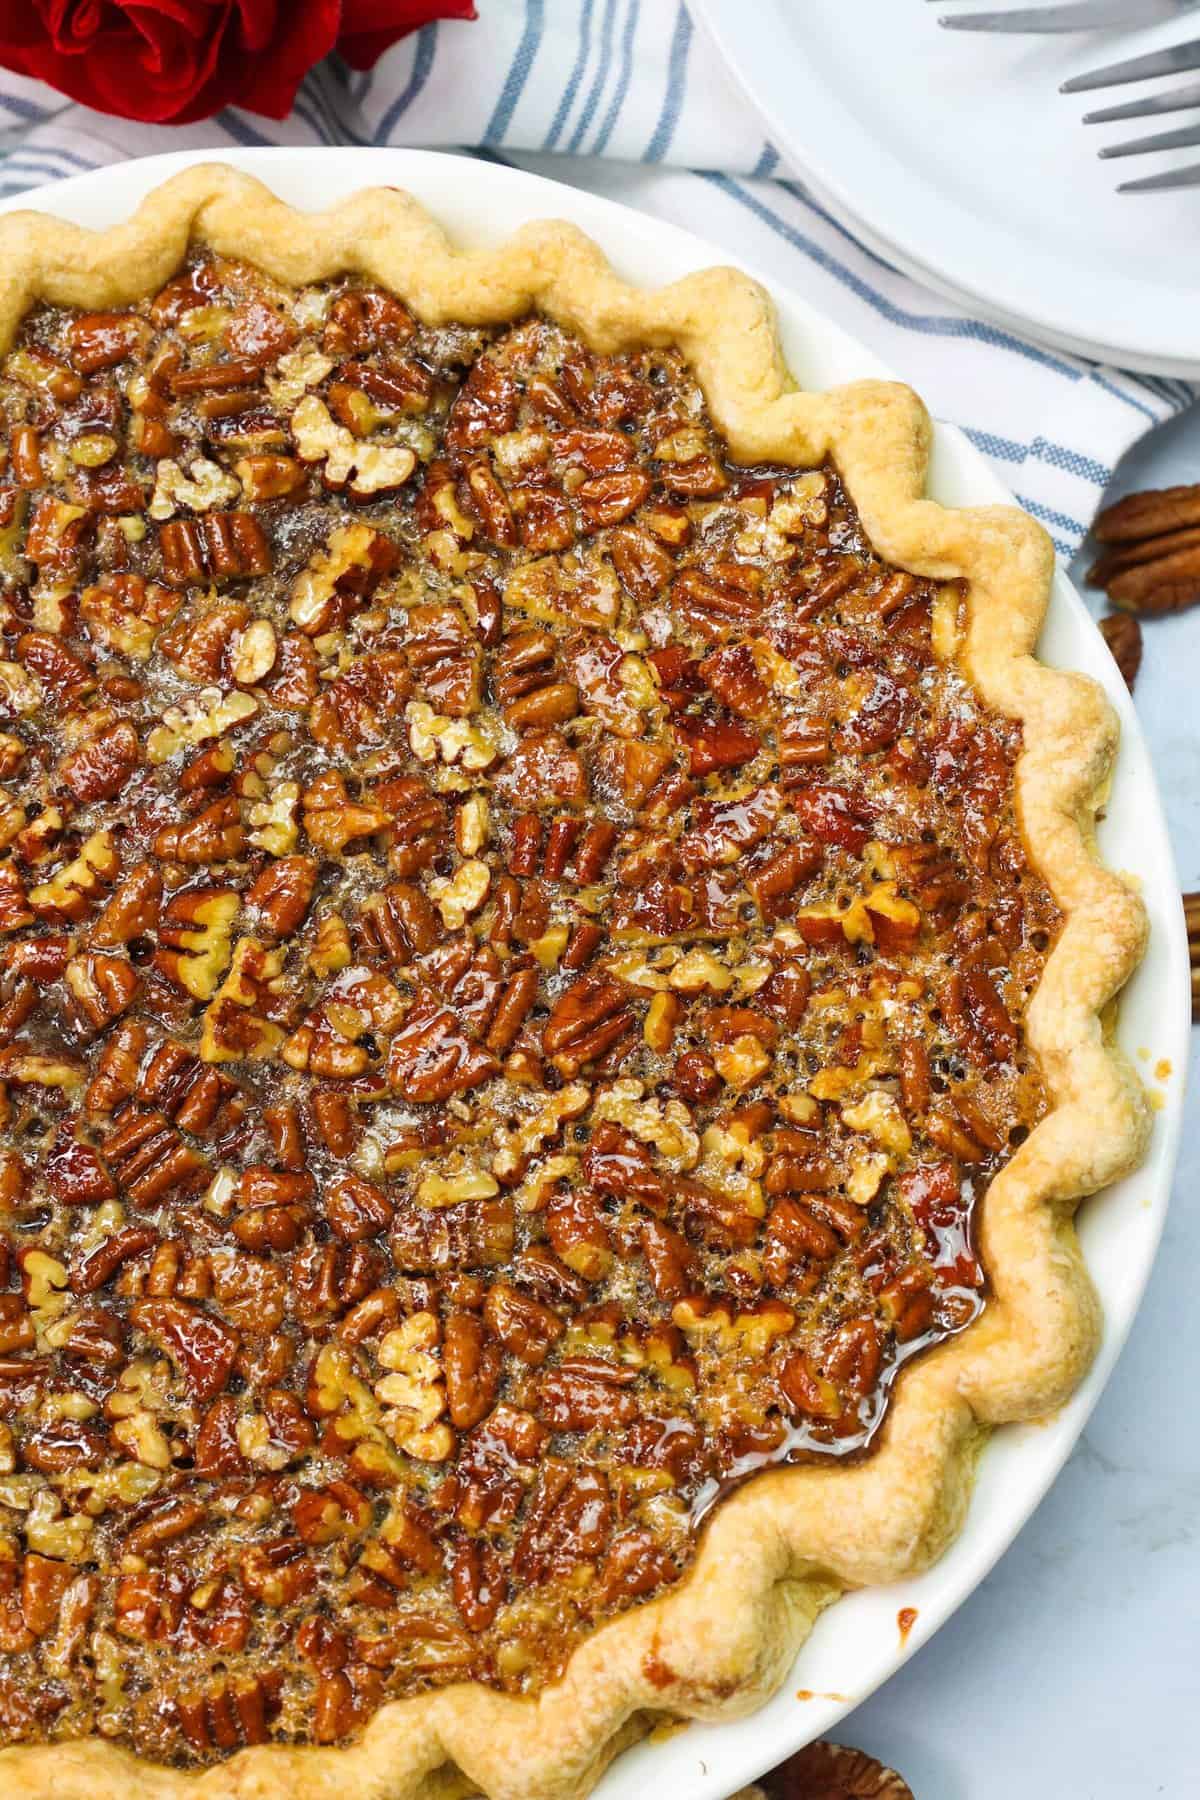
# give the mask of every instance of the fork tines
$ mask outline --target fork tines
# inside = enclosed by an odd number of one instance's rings
[[[1108,65],[1071,78],[1062,84],[1060,91],[1068,94],[1135,82],[1160,76],[1181,73],[1200,68],[1200,38],[1186,43]]]
[[[1055,33],[1141,25],[1173,19],[1200,8],[1200,0],[1067,0],[1053,4],[942,15],[939,24],[952,30],[1007,33]],[[1062,83],[1060,92],[1074,94],[1200,69],[1200,38],[1116,62],[1080,74]],[[1161,115],[1200,105],[1200,83],[1189,83],[1164,92],[1086,113],[1085,125]],[[1098,154],[1110,159],[1200,145],[1200,127],[1183,127],[1104,147]],[[1200,164],[1120,184],[1119,192],[1146,192],[1200,186]]]
[[[1084,124],[1117,122],[1136,118],[1153,117],[1200,106],[1200,83],[1188,83],[1183,86],[1124,103],[1086,113],[1082,119]]]
[[[1063,93],[1089,92],[1103,87],[1123,85],[1200,68],[1200,38],[1093,70],[1061,84]],[[1085,123],[1111,122],[1126,118],[1147,117],[1200,104],[1200,84],[1193,83],[1120,106],[1103,109],[1085,115]],[[1105,158],[1119,158],[1158,151],[1190,147],[1200,144],[1200,128],[1186,127],[1104,147],[1099,154]],[[1200,165],[1176,169],[1121,184],[1118,192],[1166,191],[1200,185]]]

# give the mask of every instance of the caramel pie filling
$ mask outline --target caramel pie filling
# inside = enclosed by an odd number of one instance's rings
[[[244,265],[198,256],[153,299],[122,313],[34,309],[0,368],[5,463],[0,476],[0,1742],[100,1734],[167,1762],[207,1761],[248,1743],[342,1740],[388,1699],[468,1677],[520,1694],[553,1679],[586,1633],[686,1575],[703,1518],[732,1484],[770,1463],[866,1454],[904,1361],[969,1325],[986,1301],[972,1215],[988,1182],[1046,1108],[1020,1023],[1059,923],[1013,813],[1019,726],[987,709],[954,664],[967,597],[879,562],[833,469],[733,466],[686,363],[668,348],[606,359],[537,317],[498,332],[422,327],[394,297],[350,279],[292,293]]]

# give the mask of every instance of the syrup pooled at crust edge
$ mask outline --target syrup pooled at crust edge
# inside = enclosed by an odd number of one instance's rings
[[[687,1572],[699,1522],[730,1484],[773,1462],[866,1454],[903,1361],[969,1324],[986,1300],[971,1219],[985,1185],[1045,1108],[1019,1025],[1059,921],[1025,856],[1011,798],[1020,727],[988,711],[952,664],[964,594],[887,568],[872,555],[835,471],[731,466],[684,362],[671,350],[604,359],[536,317],[499,333],[419,326],[395,298],[349,279],[290,294],[245,265],[199,256],[154,299],[118,315],[35,309],[0,371],[7,458],[0,495],[3,626],[0,830],[0,1742],[102,1734],[164,1761],[200,1762],[265,1739],[336,1742],[392,1697],[467,1676],[523,1693],[554,1677],[583,1634]]]

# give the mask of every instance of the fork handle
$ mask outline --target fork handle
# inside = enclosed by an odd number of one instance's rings
[[[1061,0],[1061,3],[944,14],[937,21],[941,27],[955,32],[1017,34],[1063,34],[1150,26],[1178,18],[1200,6],[1200,0]]]

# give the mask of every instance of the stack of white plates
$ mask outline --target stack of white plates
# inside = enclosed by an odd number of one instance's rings
[[[1187,37],[1186,24],[1052,36],[1013,36],[943,31],[937,16],[962,8],[960,0],[934,6],[910,0],[692,0],[691,8],[753,104],[786,164],[873,250],[971,310],[1075,353],[1152,373],[1200,378],[1195,296],[1200,286],[1200,188],[1147,195],[1119,194],[1118,179],[1197,161],[1197,151],[1160,152],[1120,164],[1098,159],[1098,147],[1155,130],[1156,121],[1084,126],[1082,116],[1099,103],[1096,94],[1061,95],[1067,77]],[[1144,91],[1128,87],[1099,97],[1100,105]]]

